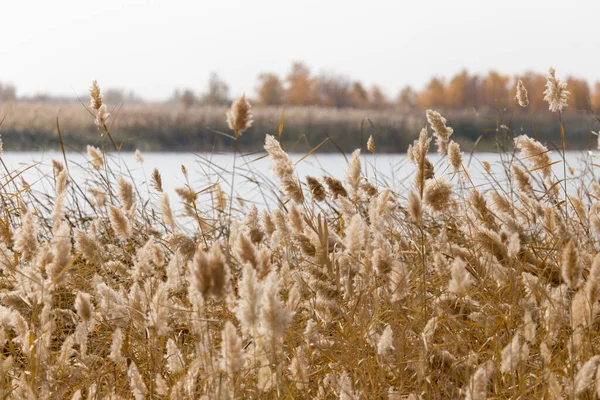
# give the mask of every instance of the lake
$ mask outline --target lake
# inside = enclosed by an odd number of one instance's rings
[[[188,171],[189,181],[195,191],[199,191],[219,181],[225,193],[229,195],[234,160],[232,154],[152,153],[143,153],[144,163],[136,162],[135,153],[110,154],[109,160],[112,171],[120,171],[134,181],[139,192],[145,197],[155,197],[156,192],[148,183],[155,167],[161,172],[164,190],[171,194],[171,201],[175,202],[174,188],[185,185],[186,180],[182,171],[182,164]],[[234,196],[260,204],[275,204],[278,195],[273,182],[273,176],[269,168],[270,160],[260,154],[237,156],[234,183]],[[370,182],[379,186],[388,186],[399,193],[411,187],[414,168],[405,154],[362,154],[363,173]],[[23,178],[36,190],[47,193],[52,192],[52,159],[65,163],[61,152],[6,152],[0,157],[9,170],[22,172]],[[304,154],[289,154],[296,165],[297,174],[302,180],[307,175],[318,177],[328,174],[343,181],[351,155],[331,154],[316,154],[303,159]],[[476,153],[471,157],[465,154],[464,162],[475,185],[483,189],[490,184],[490,176],[484,172],[482,162],[487,160],[492,166],[492,172],[495,180],[503,185],[506,181],[500,156],[496,153]],[[70,176],[82,187],[94,186],[94,179],[100,179],[97,172],[90,176],[89,156],[82,153],[67,153]],[[437,176],[444,175],[452,178],[453,172],[437,154],[432,153],[428,156],[435,167]],[[580,152],[569,152],[567,156],[568,164],[577,169],[583,169],[583,160],[593,156]],[[558,162],[552,167],[558,178],[563,176],[562,163]],[[554,151],[551,155],[554,161],[561,160],[560,154]],[[206,196],[200,195],[199,199],[209,201],[208,190]],[[511,156],[504,154],[505,159]]]

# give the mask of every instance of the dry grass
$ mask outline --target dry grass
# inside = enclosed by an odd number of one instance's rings
[[[285,134],[282,139],[286,149],[296,152],[308,151],[329,136],[333,139],[318,151],[338,152],[338,145],[347,153],[361,147],[365,152],[369,134],[376,139],[378,153],[403,153],[426,121],[422,112],[389,109],[385,110],[341,109],[318,107],[289,107],[285,106]],[[137,148],[143,151],[233,151],[231,141],[221,133],[230,132],[225,116],[226,107],[198,106],[187,109],[175,104],[120,105],[110,103],[106,108],[110,115],[106,124],[114,134],[114,139],[123,150],[133,151]],[[59,143],[57,132],[57,117],[66,148],[79,151],[89,145],[98,145],[98,130],[91,115],[80,104],[18,103],[0,102],[0,120],[4,118],[0,131],[6,142],[7,150],[38,150],[48,148],[55,149]],[[560,147],[560,128],[550,112],[541,110],[532,114],[527,108],[520,112],[512,110],[500,116],[495,110],[480,109],[476,110],[451,110],[444,114],[455,131],[452,138],[470,151],[474,146],[479,151],[496,151],[495,135],[508,129],[513,136],[524,130],[545,143]],[[265,132],[277,132],[282,116],[282,107],[253,106],[254,123],[237,142],[238,148],[247,152],[260,150]],[[570,135],[570,149],[588,149],[592,138],[590,130],[599,131],[600,121],[590,113],[572,111],[563,116],[563,122]]]
[[[72,182],[67,166],[55,161],[51,192],[39,194],[18,179],[19,171],[5,171],[2,188],[0,263],[0,395],[4,398],[307,398],[474,399],[497,398],[596,398],[598,392],[600,267],[600,193],[592,163],[563,182],[547,164],[558,160],[539,143],[519,137],[515,142],[520,151],[500,157],[506,177],[489,171],[486,192],[473,185],[457,144],[438,134],[439,152],[452,154],[434,169],[427,157],[432,135],[426,127],[408,151],[417,169],[413,190],[396,194],[388,188],[375,186],[362,175],[364,161],[376,156],[353,153],[346,177],[298,180],[291,163],[275,138],[265,140],[279,189],[272,189],[280,200],[261,209],[239,202],[233,208],[219,181],[205,189],[187,185],[177,190],[184,211],[174,214],[169,197],[162,193],[160,172],[153,173],[153,189],[141,188],[111,167],[107,127],[96,117],[106,139],[90,152],[87,182]],[[185,180],[194,173],[183,169]],[[376,135],[369,147],[376,150]]]

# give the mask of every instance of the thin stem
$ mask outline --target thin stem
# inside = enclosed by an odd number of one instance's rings
[[[234,151],[233,164],[231,184],[229,202],[229,209],[228,213],[229,219],[229,234],[231,231],[232,212],[233,198],[235,178],[236,163],[237,155],[237,142],[239,135],[237,131],[235,132],[234,147]],[[230,241],[228,240],[227,242],[229,247],[229,245]]]
[[[562,118],[562,112],[558,111],[560,127],[561,135],[563,162],[563,186],[565,198],[565,213],[566,221],[568,221],[568,206],[567,183],[567,172],[566,149],[566,145],[565,132],[563,123]]]

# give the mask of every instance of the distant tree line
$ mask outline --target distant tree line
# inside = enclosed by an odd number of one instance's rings
[[[493,71],[484,76],[473,74],[463,70],[448,81],[433,77],[422,91],[417,92],[408,87],[402,89],[398,98],[398,106],[406,108],[416,108],[421,110],[430,108],[450,110],[471,109],[488,109],[495,110],[509,109],[516,110],[520,109],[514,97],[517,80],[522,80],[527,90],[530,104],[528,110],[537,111],[547,109],[549,105],[543,100],[546,81],[546,75],[533,72],[528,72],[512,77]],[[569,75],[565,80],[567,84],[567,89],[571,92],[568,102],[568,111],[587,111],[600,109],[600,82],[596,82],[592,90],[587,81]]]
[[[378,86],[372,86],[368,91],[361,82],[350,80],[344,76],[332,74],[312,75],[308,67],[301,63],[294,63],[288,75],[283,79],[272,73],[260,74],[256,100],[262,105],[291,105],[295,106],[312,105],[341,108],[351,107],[358,108],[399,108],[407,111],[433,108],[441,110],[488,109],[518,109],[519,107],[514,99],[516,83],[520,78],[529,92],[530,110],[538,110],[547,109],[547,104],[543,101],[546,79],[546,75],[533,72],[529,72],[513,77],[493,71],[484,76],[473,74],[463,70],[448,80],[436,77],[432,78],[422,91],[417,91],[410,86],[402,88],[395,99],[388,99]],[[570,76],[566,80],[570,92],[569,103],[569,111],[580,110],[600,109],[600,82],[596,82],[592,90],[586,80]]]
[[[14,101],[16,98],[16,90],[15,86],[11,85],[5,84],[0,83],[0,102],[7,101]]]
[[[268,106],[315,106],[339,108],[374,109],[394,109],[406,112],[433,109],[441,111],[464,110],[520,110],[514,98],[516,82],[520,79],[528,90],[530,105],[526,112],[545,110],[547,106],[543,99],[547,75],[530,71],[514,77],[491,71],[485,75],[472,74],[465,69],[448,79],[433,77],[420,92],[408,85],[400,90],[395,98],[389,98],[378,85],[367,87],[362,83],[335,73],[313,74],[308,66],[300,62],[294,62],[285,77],[270,72],[259,74],[253,103]],[[221,106],[230,104],[232,99],[226,82],[214,72],[209,75],[206,92],[198,93],[189,88],[176,90],[166,103],[182,105],[185,109],[199,105]],[[570,94],[568,111],[600,111],[600,80],[591,87],[585,79],[569,76],[565,79]],[[0,84],[0,102],[11,100],[62,103],[79,101],[75,98],[54,97],[44,94],[17,98],[15,86]],[[143,103],[143,99],[132,92],[110,88],[102,92],[106,103],[114,105]]]

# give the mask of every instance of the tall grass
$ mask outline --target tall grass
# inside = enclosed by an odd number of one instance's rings
[[[23,170],[4,170],[0,227],[0,395],[4,398],[207,398],[473,399],[498,398],[597,398],[600,388],[598,317],[600,294],[600,186],[596,181],[593,162],[565,177],[554,174],[554,155],[541,143],[524,135],[514,138],[515,152],[500,157],[501,169],[485,167],[489,183],[484,191],[473,184],[459,145],[451,139],[452,130],[440,114],[428,112],[432,128],[426,126],[407,151],[416,168],[413,188],[400,194],[380,185],[383,179],[365,179],[365,165],[376,172],[377,136],[368,139],[369,157],[353,152],[345,177],[310,177],[299,181],[293,164],[277,139],[267,135],[264,147],[271,161],[274,180],[264,182],[265,204],[261,209],[227,195],[223,178],[199,188],[192,185],[194,171],[181,170],[187,184],[177,189],[180,207],[163,191],[160,171],[153,172],[150,183],[132,182],[110,139],[98,91],[92,111],[103,139],[89,149],[89,166],[54,161],[50,191],[39,193],[20,178]],[[428,158],[433,132],[442,161],[434,166]],[[89,171],[85,182],[74,182],[70,170],[80,166]]]
[[[285,106],[285,134],[280,138],[288,151],[306,152],[330,135],[332,141],[321,147],[319,151],[338,152],[338,146],[348,153],[357,148],[364,148],[366,139],[372,134],[377,140],[378,153],[398,153],[405,152],[424,122],[421,112],[405,110],[340,109],[319,107],[289,107]],[[110,113],[107,123],[118,145],[124,150],[133,151],[137,148],[143,151],[232,151],[231,143],[223,133],[230,132],[225,117],[227,107],[199,106],[185,109],[181,106],[170,104],[127,105],[109,104],[106,111]],[[60,104],[17,102],[0,102],[0,118],[3,122],[0,132],[6,140],[8,150],[34,150],[55,149],[59,143],[56,126],[58,116],[62,136],[68,149],[75,150],[85,149],[88,144],[98,145],[97,129],[93,118],[83,110],[81,104]],[[532,114],[527,108],[520,112],[512,110],[501,116],[494,110],[480,109],[470,110],[437,110],[450,120],[455,131],[454,138],[466,150],[495,151],[495,132],[505,128],[518,132],[524,129],[532,136],[551,145],[560,147],[560,128],[550,112],[538,111]],[[238,149],[245,152],[259,151],[262,137],[268,132],[276,132],[281,120],[282,110],[276,107],[253,106],[254,123],[238,141]],[[563,122],[570,135],[570,149],[588,149],[592,138],[589,131],[599,131],[600,121],[588,111],[572,109],[563,115]]]

